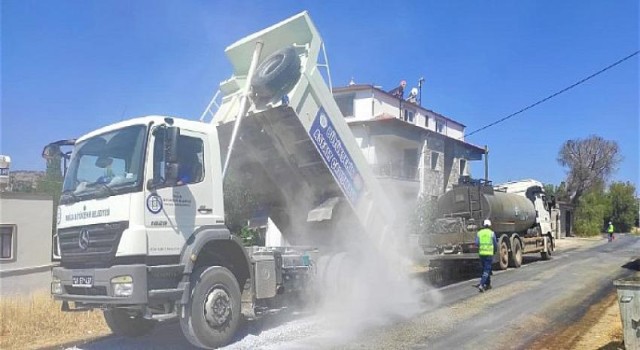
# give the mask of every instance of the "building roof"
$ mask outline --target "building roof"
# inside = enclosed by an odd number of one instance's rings
[[[350,92],[372,90],[379,94],[383,94],[391,98],[400,100],[393,95],[387,92],[372,85],[366,84],[355,84],[353,85],[333,88],[332,92],[335,94]],[[461,127],[466,127],[466,125],[460,122],[450,118],[432,110],[426,108],[417,104],[409,102],[410,101],[403,100],[403,102],[412,105],[425,112],[425,114],[432,114],[435,116],[457,124],[463,126]]]
[[[443,134],[435,132],[435,131],[423,128],[414,124],[407,122],[387,113],[383,113],[371,119],[365,120],[347,120],[347,125],[362,125],[378,123],[385,123],[385,125],[402,128],[427,135],[437,135],[441,137],[446,138],[481,154],[485,154],[485,150],[484,148],[459,139],[453,138]]]

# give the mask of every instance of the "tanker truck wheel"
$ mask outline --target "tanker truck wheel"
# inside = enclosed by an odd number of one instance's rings
[[[521,242],[518,238],[513,241],[513,245],[511,253],[511,266],[517,268],[521,267],[523,259],[522,246]]]
[[[273,53],[262,61],[256,69],[256,72],[251,84],[254,93],[259,99],[268,100],[278,99],[289,92],[295,86],[301,75],[300,69],[301,65],[301,61],[293,47],[287,47]]]
[[[546,236],[547,240],[546,247],[547,252],[541,252],[541,256],[542,260],[550,260],[551,258],[552,253],[553,249],[553,245],[551,237]]]
[[[498,252],[499,256],[498,257],[499,269],[501,270],[505,270],[508,268],[509,262],[509,249],[508,242],[507,244],[508,239],[506,236],[502,236],[499,241],[498,244]]]
[[[240,310],[240,304],[241,292],[235,276],[225,267],[216,266],[212,267],[202,267],[192,273],[191,278],[191,294],[189,302],[180,317],[180,323],[183,333],[189,342],[195,346],[207,348],[217,348],[228,344],[232,339],[238,327],[241,315]]]
[[[145,335],[151,332],[155,326],[156,322],[154,321],[143,318],[141,314],[133,314],[128,310],[115,308],[104,310],[103,314],[107,324],[115,335],[127,337],[137,337]]]

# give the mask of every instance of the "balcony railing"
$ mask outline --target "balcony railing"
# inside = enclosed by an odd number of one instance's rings
[[[419,174],[417,165],[415,163],[411,163],[400,161],[389,161],[391,162],[380,163],[376,163],[371,165],[375,175],[380,178],[390,178],[397,179],[418,181],[419,180],[418,176]]]

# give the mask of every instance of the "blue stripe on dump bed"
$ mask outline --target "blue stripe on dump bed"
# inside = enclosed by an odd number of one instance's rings
[[[351,204],[355,206],[359,199],[363,190],[363,183],[362,178],[353,160],[347,151],[340,137],[336,131],[331,121],[326,114],[324,108],[320,108],[309,131],[309,134],[315,146],[345,195]]]

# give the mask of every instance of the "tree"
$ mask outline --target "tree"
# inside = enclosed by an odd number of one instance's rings
[[[601,186],[597,186],[590,190],[580,197],[578,204],[575,211],[575,216],[574,227],[577,235],[584,236],[594,236],[603,232],[605,218],[610,211],[610,204],[608,196],[604,192]]]
[[[247,227],[242,227],[240,231],[239,235],[243,242],[244,246],[265,246],[265,241],[264,239],[257,230],[251,229]]]
[[[608,194],[610,205],[608,215],[609,219],[613,224],[617,232],[629,232],[632,227],[634,226],[636,217],[638,213],[637,208],[637,200],[635,196],[635,186],[629,182],[614,182],[610,185]]]
[[[235,235],[242,236],[242,231],[247,225],[248,220],[251,219],[260,206],[258,198],[246,188],[241,186],[239,182],[234,180],[230,177],[226,177],[224,184],[224,194],[225,216],[225,221],[230,231]],[[250,234],[248,230],[245,234],[246,235]]]
[[[621,159],[619,148],[616,141],[606,140],[599,136],[593,135],[585,139],[568,140],[561,147],[557,160],[564,167],[568,167],[567,182],[567,191],[571,199],[572,205],[578,205],[582,196],[589,191],[598,186],[603,186],[615,170]]]
[[[56,232],[57,226],[57,212],[62,189],[63,180],[61,163],[62,157],[58,153],[45,157],[47,163],[45,176],[37,181],[36,186],[36,191],[40,193],[45,193],[51,195],[53,199],[52,234]]]
[[[566,188],[566,184],[564,181],[559,184],[561,185],[556,186],[552,184],[544,184],[544,190],[546,194],[550,197],[554,197],[556,200],[561,201],[569,201],[569,197]]]
[[[545,193],[550,197],[555,197],[556,193],[556,186],[552,184],[544,184],[543,187]]]

